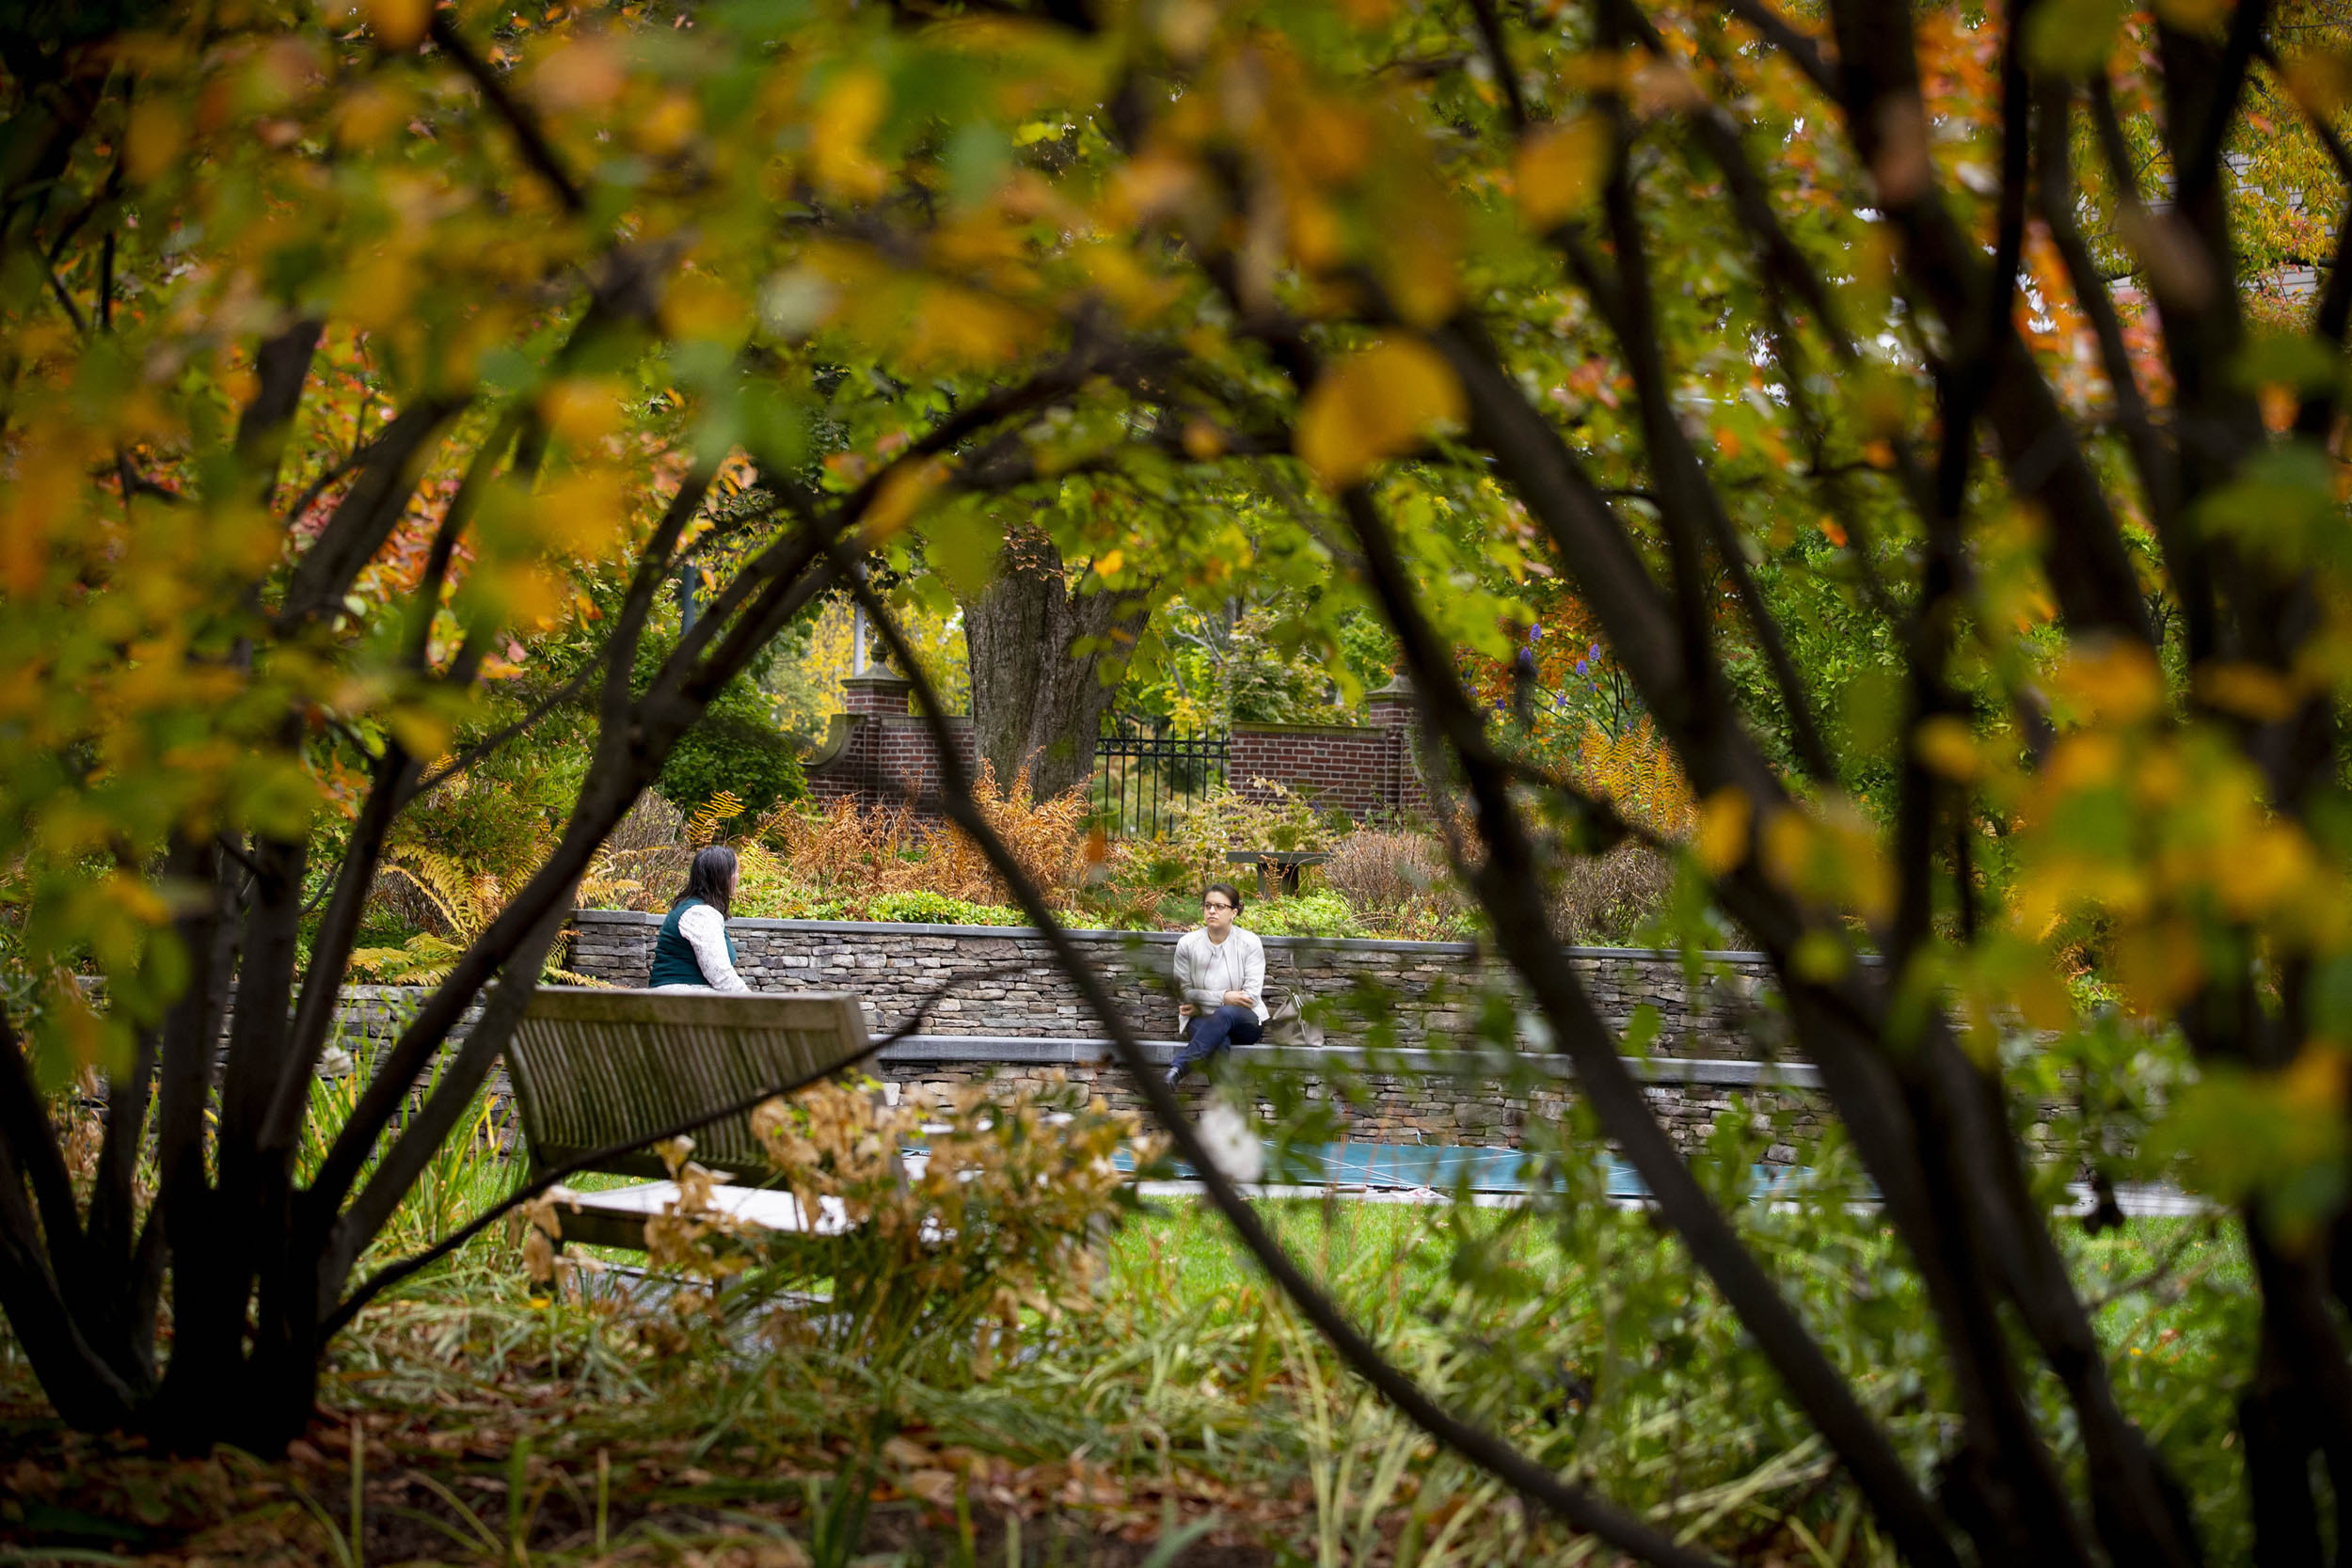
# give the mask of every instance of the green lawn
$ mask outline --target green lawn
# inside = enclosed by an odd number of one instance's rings
[[[501,1227],[370,1313],[335,1348],[311,1438],[284,1465],[233,1458],[200,1471],[57,1433],[10,1349],[0,1359],[9,1418],[0,1471],[27,1459],[61,1480],[38,1516],[0,1508],[0,1545],[41,1540],[40,1519],[144,1517],[140,1550],[231,1562],[347,1559],[352,1433],[364,1429],[362,1556],[369,1561],[681,1562],[834,1562],[886,1552],[901,1564],[1138,1562],[1163,1535],[1197,1525],[1191,1562],[1469,1564],[1594,1561],[1593,1544],[1522,1510],[1373,1400],[1267,1287],[1216,1216],[1191,1199],[1152,1204],[1104,1238],[1098,1276],[1052,1312],[1020,1302],[982,1338],[917,1347],[895,1366],[829,1351],[823,1280],[714,1311],[588,1252],[559,1289],[532,1286]],[[1738,1324],[1645,1212],[1585,1201],[1518,1211],[1335,1201],[1267,1203],[1268,1225],[1389,1354],[1446,1402],[1557,1465],[1742,1560],[1856,1565],[1888,1560],[1854,1497]],[[2208,1222],[2149,1219],[2096,1239],[2061,1226],[2123,1400],[2172,1462],[2202,1516],[2233,1530],[2231,1365],[2245,1365],[2255,1298],[2233,1233]],[[1819,1337],[1924,1473],[1954,1436],[1931,1322],[1875,1213],[1830,1202],[1739,1215]],[[469,1156],[437,1168],[398,1240],[411,1243],[506,1190],[512,1166]],[[2032,1386],[2058,1433],[2062,1394],[2046,1376]],[[2244,1555],[2234,1536],[2209,1544],[2217,1562]]]

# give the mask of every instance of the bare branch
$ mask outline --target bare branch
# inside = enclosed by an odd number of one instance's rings
[[[240,416],[234,445],[239,459],[255,477],[257,496],[265,507],[276,484],[286,435],[294,418],[325,324],[318,317],[298,317],[259,345],[253,356],[258,387]],[[288,515],[298,518],[308,503]]]
[[[509,92],[503,78],[463,40],[449,13],[435,12],[427,35],[477,87],[489,107],[508,126],[525,161],[549,187],[566,212],[576,216],[585,212],[585,200],[580,186],[568,172],[534,116]]]
[[[465,399],[427,395],[405,406],[360,459],[358,475],[296,567],[278,615],[281,626],[290,626],[328,615],[341,603],[351,583],[396,529],[428,448],[467,404]]]
[[[1772,8],[1770,0],[1724,0],[1724,8],[1755,30],[1762,39],[1797,67],[1823,95],[1835,100],[1840,91],[1836,69],[1825,55],[1820,42],[1800,31]]]
[[[1499,87],[1503,93],[1510,121],[1515,132],[1524,134],[1529,124],[1529,115],[1518,71],[1510,57],[1501,18],[1494,0],[1469,0],[1483,47]]]

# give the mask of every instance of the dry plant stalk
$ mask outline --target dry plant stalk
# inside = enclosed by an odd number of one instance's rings
[[[1115,1157],[1128,1148],[1141,1165],[1158,1157],[1158,1142],[1143,1138],[1136,1117],[1055,1081],[1034,1095],[971,1085],[939,1103],[888,1105],[880,1094],[849,1083],[828,1083],[758,1107],[752,1124],[805,1213],[817,1213],[827,1198],[840,1203],[852,1228],[811,1266],[832,1275],[836,1284],[827,1313],[777,1325],[787,1334],[821,1338],[872,1364],[898,1363],[927,1352],[955,1357],[980,1377],[1027,1311],[1050,1316],[1086,1290],[1100,1265],[1099,1246],[1118,1212],[1124,1180]],[[898,1151],[919,1130],[929,1154],[912,1172]]]
[[[1089,838],[1085,827],[1091,807],[1083,784],[1051,799],[1030,802],[1029,769],[1021,769],[1009,795],[999,790],[991,763],[982,759],[973,784],[973,802],[1032,882],[1048,895],[1066,894],[1078,880]],[[934,851],[939,870],[933,885],[940,892],[977,902],[1007,902],[1011,892],[991,869],[978,845],[952,827]]]
[[[1340,841],[1322,869],[1325,881],[1359,909],[1374,912],[1395,911],[1419,902],[1450,911],[1459,906],[1441,843],[1427,833],[1400,831],[1362,830]]]
[[[787,875],[839,895],[870,896],[928,887],[932,883],[919,856],[926,836],[922,825],[909,805],[866,806],[847,797],[834,799],[819,814],[810,815],[794,804],[776,807],[755,824],[748,838],[780,855]]]

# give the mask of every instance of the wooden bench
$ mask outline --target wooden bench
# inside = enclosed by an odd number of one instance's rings
[[[506,1049],[508,1069],[533,1175],[740,1101],[767,1088],[813,1083],[866,1052],[869,1039],[856,997],[841,992],[752,993],[674,992],[543,986],[534,993]],[[693,1131],[693,1162],[738,1179],[718,1190],[719,1206],[747,1222],[775,1229],[830,1231],[843,1223],[838,1215],[805,1216],[789,1194],[765,1187],[776,1174],[743,1112]],[[659,1154],[646,1148],[591,1164],[584,1170],[660,1179],[642,1185],[580,1195],[580,1208],[558,1210],[564,1241],[643,1248],[644,1221],[676,1197]]]

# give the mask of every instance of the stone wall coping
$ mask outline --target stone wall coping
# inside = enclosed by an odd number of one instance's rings
[[[1555,1079],[1574,1077],[1572,1064],[1558,1053],[1519,1053],[1508,1061],[1491,1051],[1407,1049],[1371,1051],[1361,1047],[1232,1046],[1236,1063],[1298,1069],[1334,1068],[1375,1072],[1389,1070],[1492,1078],[1511,1065],[1526,1066]],[[1115,1061],[1113,1043],[1104,1038],[977,1036],[909,1036],[882,1048],[877,1058],[882,1065],[964,1064],[1091,1066]],[[1643,1082],[1716,1086],[1820,1086],[1818,1069],[1804,1064],[1704,1058],[1619,1057],[1629,1072]],[[1154,1065],[1172,1061],[1181,1041],[1142,1039],[1138,1043]]]
[[[777,930],[829,934],[861,934],[1044,940],[1039,928],[1021,927],[779,919],[760,917],[739,917],[728,920],[729,927],[743,931]],[[1268,948],[1430,954],[1434,956],[1475,956],[1482,950],[1476,942],[1280,936],[1258,933]],[[1680,961],[1685,956],[1677,950],[1617,947],[1566,947],[1567,957],[1598,960]],[[1064,934],[1088,941],[1133,940],[1139,943],[1172,946],[1184,933],[1070,927]],[[660,926],[665,916],[645,911],[579,909],[572,915],[575,924]],[[1762,951],[1708,951],[1697,954],[1701,962],[1764,965],[1771,960]]]

